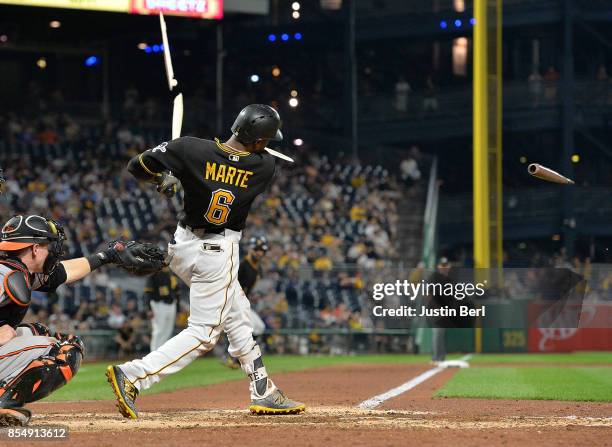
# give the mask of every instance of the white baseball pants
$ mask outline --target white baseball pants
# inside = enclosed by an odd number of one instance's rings
[[[190,315],[187,328],[141,359],[130,361],[119,366],[130,381],[139,389],[147,389],[167,375],[177,372],[186,366],[199,356],[212,349],[216,343],[220,334],[224,329],[228,338],[230,355],[239,358],[242,368],[249,376],[252,382],[256,379],[268,378],[264,367],[255,366],[254,361],[262,356],[253,338],[250,318],[250,304],[239,284],[237,278],[239,263],[239,241],[242,233],[226,229],[223,235],[205,234],[198,230],[192,231],[179,226],[175,232],[174,243],[168,245],[169,255],[173,256],[170,265],[171,270],[190,287]],[[262,398],[262,393],[251,383],[251,398]],[[273,384],[264,392],[266,396],[275,390]]]
[[[153,315],[151,322],[152,328],[152,332],[150,346],[150,350],[153,351],[157,349],[171,337],[174,330],[176,317],[176,303],[168,303],[161,301],[156,301],[152,300],[150,304]]]

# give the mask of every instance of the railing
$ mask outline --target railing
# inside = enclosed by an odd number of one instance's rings
[[[504,191],[504,206],[503,213],[505,221],[514,220],[520,220],[528,217],[533,220],[559,217],[561,212],[560,206],[562,193],[558,188],[517,189],[515,190],[509,189]],[[578,217],[584,217],[588,218],[595,216],[599,219],[612,218],[612,188],[603,188],[584,187],[574,190],[574,214]],[[440,203],[440,224],[447,225],[466,223],[470,223],[472,219],[471,213],[466,211],[472,208],[472,194],[462,194],[460,195],[450,195],[442,196]]]
[[[458,6],[462,4],[464,12],[473,10],[473,0],[466,0],[462,2],[458,2],[455,0],[412,0],[408,1],[404,0],[365,0],[357,2],[357,13],[359,18],[366,17],[381,16],[394,14],[422,14],[446,12],[457,12]],[[503,0],[503,4],[504,8],[513,7],[523,7],[527,8],[544,4],[550,4],[551,0]]]
[[[411,92],[401,100],[395,95],[362,96],[359,100],[359,117],[361,122],[380,122],[416,118],[445,117],[459,117],[470,116],[472,108],[472,88],[470,83],[459,87],[441,88],[432,94],[421,91]],[[515,81],[503,83],[503,104],[504,110],[535,109],[558,107],[562,98],[561,82],[536,81],[531,83],[526,80],[523,82]],[[605,81],[582,80],[573,83],[575,103],[583,106],[612,108],[612,83]]]
[[[337,355],[361,353],[414,353],[414,331],[409,329],[382,330],[366,329],[353,330],[345,329],[280,329],[267,331],[259,337],[264,350],[268,353],[308,355],[306,354],[324,354]],[[90,361],[118,358],[119,353],[114,339],[116,331],[112,330],[81,331],[77,334],[82,338],[86,348],[85,360]],[[141,349],[123,353],[122,357],[142,356],[148,354],[149,350],[146,346]],[[148,332],[142,331],[137,336],[147,336]],[[215,350],[221,355],[221,346]]]

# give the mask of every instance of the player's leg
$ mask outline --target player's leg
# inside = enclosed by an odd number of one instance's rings
[[[244,293],[238,284],[232,307],[226,320],[224,330],[227,334],[230,345],[229,350],[230,355],[239,359],[241,367],[250,379],[251,411],[258,414],[285,414],[298,413],[305,410],[305,404],[288,399],[281,390],[277,388],[268,375],[263,362],[261,350],[253,338],[250,304]]]
[[[166,376],[182,369],[199,356],[213,348],[223,327],[223,323],[231,307],[233,280],[237,272],[233,265],[233,244],[227,242],[221,236],[208,242],[207,247],[214,246],[219,248],[214,250],[202,250],[202,240],[196,239],[181,252],[177,251],[172,262],[182,262],[184,258],[191,259],[193,266],[189,268],[192,272],[190,292],[190,309],[189,326],[157,349],[141,359],[137,359],[117,366],[108,366],[107,371],[107,378],[117,398],[120,412],[127,418],[137,418],[137,412],[134,402],[140,390],[148,388]]]
[[[266,326],[264,322],[258,314],[251,308],[250,309],[249,313],[249,317],[253,330],[253,336],[256,337],[263,334],[265,330]]]
[[[150,301],[151,311],[153,315],[151,321],[151,334],[150,351],[156,350],[164,342],[160,342],[163,322],[162,323],[163,318],[160,311],[160,303],[156,301]]]
[[[0,356],[2,360],[0,371],[0,425],[27,425],[32,413],[23,406],[27,403],[37,401],[47,396],[71,380],[78,370],[82,359],[82,344],[68,341],[60,342],[49,337],[35,336],[19,336],[0,348]]]
[[[165,343],[168,340],[172,337],[174,331],[176,318],[177,308],[176,303],[163,303],[163,313],[164,317],[163,328],[161,332],[161,344]]]
[[[152,352],[158,348],[170,338],[174,329],[176,314],[176,305],[163,302],[150,301],[151,309],[153,313],[152,326],[152,334],[150,347]]]

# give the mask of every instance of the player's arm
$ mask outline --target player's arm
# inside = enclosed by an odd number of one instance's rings
[[[51,292],[56,290],[60,285],[72,283],[83,278],[93,271],[102,266],[107,264],[116,263],[118,258],[117,249],[117,245],[112,245],[111,247],[89,256],[77,258],[61,261],[49,276],[47,280],[38,290],[45,292]]]
[[[0,326],[0,346],[4,345],[17,336],[17,334],[15,330],[9,325],[4,325]]]
[[[170,197],[176,193],[178,186],[180,177],[184,169],[185,163],[185,147],[188,143],[188,139],[184,137],[165,143],[163,143],[132,158],[129,162],[127,168],[130,173],[138,180],[156,184],[158,192]]]

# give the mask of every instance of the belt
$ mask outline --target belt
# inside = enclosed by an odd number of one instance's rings
[[[198,231],[199,230],[204,233],[207,234],[222,234],[225,232],[225,228],[215,228],[197,227],[193,227],[186,224],[182,221],[179,221],[178,224],[179,226],[192,232]]]

